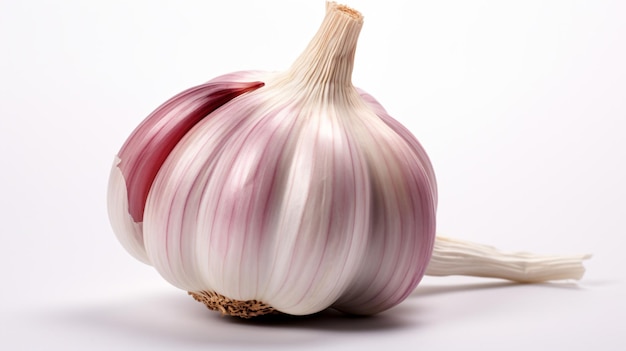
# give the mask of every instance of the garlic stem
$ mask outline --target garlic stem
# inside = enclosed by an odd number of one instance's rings
[[[491,246],[445,237],[437,235],[435,242],[433,254],[426,271],[426,275],[437,276],[462,275],[484,277],[499,278],[528,283],[568,279],[581,279],[585,271],[581,261],[591,258],[591,255],[540,255],[522,252],[503,252]]]
[[[296,59],[291,68],[287,72],[286,80],[304,84],[309,90],[312,86],[320,85],[322,89],[326,89],[325,85],[332,84],[343,87],[351,86],[351,79],[357,42],[363,23],[363,16],[357,11],[346,6],[331,2],[327,2],[326,15],[318,31],[300,56]]]

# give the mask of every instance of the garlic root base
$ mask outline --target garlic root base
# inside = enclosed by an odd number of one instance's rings
[[[280,313],[267,304],[266,304],[256,300],[250,300],[244,301],[231,299],[211,291],[203,291],[199,292],[188,292],[195,300],[204,304],[209,309],[221,312],[222,314],[244,318],[250,318],[262,315]]]
[[[435,243],[433,254],[426,271],[426,275],[435,276],[461,275],[482,277],[499,278],[525,283],[532,283],[556,280],[574,279],[579,280],[584,275],[585,269],[581,263],[592,255],[540,255],[522,252],[503,252],[491,246],[445,237],[437,235]]]

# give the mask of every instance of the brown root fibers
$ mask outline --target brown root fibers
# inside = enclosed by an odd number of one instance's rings
[[[225,315],[235,316],[243,318],[250,318],[263,315],[279,313],[275,309],[268,305],[259,301],[255,300],[240,301],[231,299],[211,291],[203,291],[199,292],[188,292],[195,300],[204,304],[208,308],[212,310],[218,311]]]

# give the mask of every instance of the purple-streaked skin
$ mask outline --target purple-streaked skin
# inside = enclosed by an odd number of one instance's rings
[[[423,276],[431,256],[435,235],[437,194],[433,169],[425,152],[413,135],[387,114],[383,108],[370,96],[359,90],[359,99],[370,112],[361,114],[362,128],[367,132],[362,134],[360,142],[363,151],[367,153],[373,202],[370,217],[369,243],[366,257],[351,287],[335,305],[338,309],[355,314],[373,314],[389,309],[404,300],[415,288]]]
[[[485,246],[451,240],[438,240],[435,259],[430,263],[435,242],[437,191],[434,171],[426,153],[414,136],[388,113],[373,97],[352,85],[351,80],[355,50],[363,18],[356,10],[328,1],[326,15],[318,32],[287,72],[244,71],[227,74],[179,94],[161,106],[134,131],[117,156],[111,172],[108,197],[109,218],[119,241],[134,257],[153,266],[172,285],[191,292],[213,292],[232,300],[257,300],[281,312],[296,315],[312,314],[331,307],[353,314],[375,314],[401,303],[415,288],[428,268],[438,276],[462,272],[527,281],[539,279],[583,276],[584,269],[580,263],[586,256],[539,258],[522,254],[502,255]],[[462,255],[465,259],[466,269],[450,269]],[[528,275],[529,262],[539,273]]]
[[[328,3],[326,16],[319,31],[290,69],[284,73],[238,72],[219,77],[207,83],[234,82],[250,85],[245,93],[227,102],[198,120],[186,132],[175,135],[130,136],[151,146],[159,145],[164,138],[170,149],[156,153],[160,162],[141,154],[145,144],[125,146],[111,174],[109,201],[111,220],[120,240],[132,254],[150,264],[173,285],[192,292],[211,291],[235,300],[258,300],[281,312],[297,315],[313,314],[329,307],[356,314],[373,314],[395,306],[411,293],[424,275],[433,250],[437,196],[434,172],[424,150],[409,132],[389,116],[378,102],[351,85],[352,65],[362,18],[358,12],[334,3]],[[175,125],[196,109],[193,98],[181,96],[177,103],[184,107],[171,108],[155,127]],[[148,195],[145,202],[133,200],[135,192]],[[138,170],[151,169],[144,173],[125,168],[125,160]]]
[[[369,218],[368,250],[358,276],[344,294],[333,306],[347,312],[359,314],[371,314],[390,308],[403,300],[412,292],[423,276],[431,256],[434,240],[437,199],[436,179],[431,162],[422,146],[409,130],[389,115],[381,104],[362,89],[356,88],[358,95],[352,94],[350,106],[359,106],[360,116],[351,116],[353,111],[343,111],[342,120],[359,121],[363,123],[346,123],[347,133],[358,139],[359,151],[367,153],[370,197],[375,199]],[[215,79],[236,81],[269,80],[272,74],[258,71],[244,71],[224,75]],[[378,181],[398,177],[410,180],[400,185],[395,182]],[[382,189],[393,185],[397,187],[395,194]],[[402,194],[410,194],[410,199],[403,198]],[[409,266],[402,268],[405,263]]]
[[[437,204],[438,194],[435,173],[429,158],[426,152],[414,135],[403,125],[388,114],[384,107],[372,96],[360,88],[356,88],[363,100],[385,124],[401,137],[411,148],[422,164],[429,180],[430,187],[435,201],[435,207]]]
[[[227,102],[240,95],[263,86],[263,82],[231,82],[222,80],[206,83],[181,92],[160,106],[143,121],[133,132],[119,151],[112,171],[109,189],[109,212],[114,229],[123,245],[136,257],[147,263],[143,246],[143,235],[142,231],[143,213],[149,190],[157,173],[173,148],[188,131],[202,119]]]
[[[408,296],[424,274],[434,242],[436,193],[432,167],[419,143],[396,123],[370,96],[352,90],[349,105],[359,109],[330,109],[322,111],[306,105],[306,98],[287,90],[282,92],[264,87],[224,105],[183,137],[162,167],[150,194],[144,223],[145,243],[150,263],[173,285],[192,291],[211,290],[234,299],[262,301],[281,311],[292,314],[311,314],[331,306],[354,314],[373,314],[392,307]],[[273,74],[261,72],[238,72],[215,79],[241,81],[271,80]],[[346,103],[333,103],[326,106],[342,106]]]
[[[201,120],[206,117],[212,112],[237,96],[256,89],[265,84],[261,82],[250,82],[240,83],[223,81],[206,83],[184,91],[167,101],[146,118],[133,132],[119,151],[118,156],[120,160],[118,165],[127,183],[130,214],[135,222],[143,222],[143,211],[150,186],[161,166],[174,147],[187,132]]]
[[[191,291],[210,290],[237,300],[261,300],[281,311],[293,314],[307,314],[324,309],[334,302],[347,287],[363,256],[367,240],[366,223],[360,219],[368,215],[369,203],[365,168],[356,145],[351,144],[337,118],[318,111],[302,109],[297,100],[270,98],[276,91],[259,89],[216,111],[184,137],[168,159],[157,177],[146,206],[145,237],[146,249],[153,265],[172,284]]]

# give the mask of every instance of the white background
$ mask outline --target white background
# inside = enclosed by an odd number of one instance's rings
[[[313,35],[324,14],[324,1],[0,1],[0,146],[2,161],[0,180],[0,350],[216,350],[267,349],[556,350],[626,350],[626,261],[624,252],[626,228],[626,1],[351,1],[347,3],[364,14],[365,20],[357,53],[353,82],[371,93],[419,138],[429,153],[437,171],[440,193],[438,230],[447,235],[492,244],[506,250],[525,250],[543,253],[593,253],[583,281],[525,286],[478,278],[427,278],[402,305],[372,318],[356,319],[330,313],[308,319],[244,322],[214,314],[162,280],[153,269],[134,260],[117,242],[108,224],[105,199],[107,179],[114,155],[135,126],[153,109],[175,93],[223,73],[245,69],[280,70],[287,68]]]

